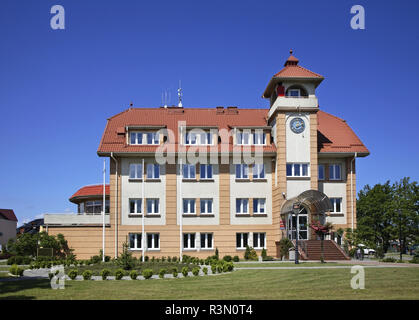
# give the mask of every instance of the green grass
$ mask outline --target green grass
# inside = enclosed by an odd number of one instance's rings
[[[404,299],[419,299],[419,269],[413,268],[365,268],[365,290],[355,290],[351,288],[350,283],[352,276],[350,269],[282,270],[238,270],[232,273],[203,277],[193,277],[182,279],[173,279],[134,281],[66,281],[64,290],[51,290],[49,280],[39,280],[4,282],[0,282],[0,299],[77,299],[81,300],[92,299],[138,299],[142,300],[155,299],[182,299],[187,300],[199,299],[260,299],[265,300],[288,299]]]

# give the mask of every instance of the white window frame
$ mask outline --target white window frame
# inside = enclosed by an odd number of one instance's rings
[[[260,214],[266,214],[266,198],[253,198],[253,214],[257,215]],[[262,206],[263,208],[263,213],[261,210]],[[257,202],[257,204],[255,207],[255,202]],[[255,209],[257,206],[257,212]]]
[[[214,207],[214,202],[212,198],[201,198],[200,201],[200,214],[207,214],[211,215],[215,213],[213,213]],[[211,212],[208,211],[209,205],[210,202],[211,204]],[[204,211],[202,211],[202,206],[204,203]]]
[[[144,140],[144,136],[143,139],[144,143],[142,144],[151,145],[159,145],[160,143],[160,137],[159,132],[145,132],[145,142]],[[151,135],[151,143],[149,143],[149,135]]]
[[[200,164],[200,179],[203,180],[212,180],[213,178],[214,173],[213,170],[213,166],[210,164]],[[211,168],[211,177],[208,176],[209,168]],[[205,177],[203,177],[203,172],[205,173]]]
[[[146,168],[147,168],[146,173],[147,180],[159,180],[160,178],[160,166],[159,164],[151,163],[147,163]],[[149,166],[152,166],[152,177],[149,177]],[[155,176],[156,174],[155,170],[156,166],[158,169],[158,175],[157,177]]]
[[[129,233],[129,249],[134,251],[135,250],[142,250],[142,233]],[[131,235],[134,235],[134,247],[131,247]],[[138,244],[138,236],[140,236],[139,247],[137,246]]]
[[[144,143],[144,132],[132,131],[130,131],[129,136],[129,144],[132,145],[143,145]],[[134,144],[132,140],[132,139],[132,135],[135,135]],[[141,142],[139,142],[139,138],[138,140],[139,135],[141,138]]]
[[[214,234],[212,233],[206,232],[200,234],[200,249],[205,250],[212,250],[214,247]],[[211,242],[209,247],[208,235],[211,235]],[[202,246],[202,242],[204,241],[204,246]]]
[[[250,214],[249,209],[249,198],[236,198],[236,214],[239,215],[248,215]],[[244,208],[246,208],[246,212],[245,213]],[[246,206],[243,205],[246,204]],[[240,205],[239,203],[240,201]]]
[[[183,198],[182,201],[182,211],[184,215],[196,215],[196,199],[192,198]],[[193,208],[193,213],[192,211]],[[185,205],[186,203],[186,207]]]
[[[142,199],[136,198],[130,198],[129,201],[129,215],[141,215],[142,213]],[[134,212],[131,212],[131,203],[134,203]]]
[[[341,197],[331,197],[329,198],[331,202],[333,207],[333,211],[330,211],[330,213],[343,213],[342,209],[343,207],[343,198]],[[339,200],[340,204],[340,211],[337,211],[337,200]]]
[[[143,175],[143,171],[142,164],[140,163],[130,163],[129,166],[129,180],[142,180]],[[133,169],[131,168],[134,168],[134,177],[131,176],[132,171]]]
[[[196,246],[196,242],[197,236],[196,238],[196,233],[183,233],[183,240],[182,238],[183,245],[183,249],[186,250],[197,250]],[[186,244],[185,241],[185,235],[187,239],[186,240]],[[192,238],[193,236],[193,240]]]
[[[325,165],[323,164],[319,164],[318,167],[318,180],[322,181],[325,180]],[[323,176],[324,177],[320,178],[320,167],[324,168],[323,169]]]
[[[160,249],[160,234],[158,233],[147,233],[146,235],[147,239],[146,237],[147,243],[146,241],[147,250],[150,251],[159,251]],[[152,245],[150,248],[148,245],[149,236],[151,236],[152,240]],[[155,247],[155,237],[158,236],[158,247]]]
[[[340,181],[342,180],[342,164],[338,163],[333,163],[335,164],[329,164],[329,180]],[[336,178],[336,173],[339,172],[339,178]],[[332,170],[333,174],[333,178],[332,175],[330,174],[331,172],[331,168],[333,168]],[[339,169],[339,171],[335,170],[338,169]]]
[[[254,233],[253,234],[253,248],[256,249],[266,249],[266,233],[264,232],[256,232]],[[262,237],[263,237],[264,243],[264,245],[262,246],[260,245]]]
[[[264,132],[255,131],[252,135],[253,143],[253,145],[266,145],[266,133]],[[260,144],[260,140],[262,139],[262,141]]]
[[[196,180],[196,165],[192,164],[183,164],[182,167],[182,175],[183,179],[188,180]],[[185,168],[186,170],[187,175],[185,177]],[[190,170],[193,169],[193,171]],[[194,174],[191,174],[192,173]]]
[[[301,92],[300,89],[288,89],[287,92],[287,96],[290,97],[299,97],[301,96]],[[299,94],[296,96],[291,95],[291,92],[296,92]]]
[[[237,130],[236,133],[236,145],[241,145],[245,146],[250,145],[252,144],[252,140],[251,142],[253,136],[250,130],[242,130],[244,131]],[[245,136],[247,136],[247,143],[245,143]]]
[[[288,163],[285,165],[291,165],[291,175],[288,175],[287,169],[286,171],[286,176],[289,177],[305,178],[310,177],[310,164],[308,163]],[[307,165],[307,175],[302,175],[303,171],[303,165]],[[299,166],[300,170],[299,169],[300,175],[295,175],[295,169],[297,165]]]
[[[245,164],[236,164],[235,167],[235,176],[236,180],[245,180],[249,179],[249,165]],[[238,177],[237,173],[239,172],[240,173],[240,177]],[[240,167],[239,171],[238,172],[238,167]],[[243,176],[246,175],[246,177]]]
[[[89,201],[86,201],[85,204],[85,213],[88,215],[98,215],[102,213],[103,207],[103,201],[101,200],[93,200]],[[88,212],[88,208],[92,208],[92,212]],[[99,208],[101,209],[98,209]]]
[[[239,232],[241,233],[236,233],[236,249],[242,250],[240,249],[246,249],[246,248],[249,244],[249,233],[247,232]],[[237,235],[240,235],[240,246],[237,246]],[[246,234],[247,236],[247,243],[244,243],[244,239],[243,235]]]
[[[261,180],[266,179],[266,176],[265,167],[264,163],[260,164],[254,164],[252,169],[253,179],[256,180]],[[263,177],[260,176],[260,173],[263,172]],[[262,171],[261,172],[259,168],[262,167]]]
[[[158,198],[147,198],[146,201],[146,206],[145,210],[147,215],[159,215],[160,213],[160,199]],[[149,210],[149,204],[151,201],[151,207],[152,211],[150,213]],[[157,204],[158,209],[156,212],[156,202]]]

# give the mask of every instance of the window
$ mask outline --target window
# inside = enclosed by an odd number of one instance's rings
[[[248,179],[248,165],[246,164],[236,164],[236,179]]]
[[[339,164],[332,164],[330,165],[329,166],[329,179],[332,180],[341,180],[341,165]]]
[[[237,131],[236,136],[236,144],[239,145],[250,145],[250,132],[246,131],[240,132],[241,131]]]
[[[105,213],[110,213],[110,200],[105,200]]]
[[[148,165],[147,163],[147,179],[159,179],[160,177],[160,165],[158,164],[153,164],[149,163]]]
[[[294,97],[299,97],[300,95],[300,89],[289,89],[287,92],[287,96]]]
[[[248,243],[248,233],[236,233],[236,248],[239,249],[245,249],[247,247]]]
[[[148,132],[146,133],[147,139],[147,144],[152,145],[159,144],[159,136],[158,132]]]
[[[183,213],[186,214],[195,214],[195,199],[183,199]]]
[[[331,204],[332,202],[333,210],[332,209],[331,213],[342,213],[342,198],[330,198]]]
[[[142,206],[142,199],[129,199],[130,213],[131,214],[141,214]]]
[[[130,144],[134,145],[137,144],[143,144],[143,133],[141,132],[131,132],[130,135]]]
[[[286,167],[286,171],[287,177],[308,177],[309,175],[309,165],[304,163],[287,163]]]
[[[212,214],[213,199],[200,199],[200,213],[203,214]]]
[[[85,213],[85,206],[84,202],[80,202],[82,203],[78,204],[78,213]]]
[[[183,176],[183,179],[195,179],[196,175],[196,166],[192,164],[183,164],[182,172]]]
[[[100,200],[96,200],[98,201],[87,201],[85,204],[85,209],[86,213],[91,214],[98,214],[102,213],[102,201]]]
[[[265,248],[265,244],[266,234],[264,233],[253,233],[253,247],[256,249],[261,249]]]
[[[201,164],[200,167],[200,179],[211,179],[213,178],[213,174],[212,165],[210,164]]]
[[[130,249],[133,250],[138,250],[142,249],[142,234],[140,233],[130,233],[129,236],[129,241]]]
[[[236,213],[239,214],[247,214],[249,213],[248,206],[249,199],[243,199],[239,198],[237,199],[236,200]]]
[[[262,132],[255,132],[253,135],[253,144],[256,145],[265,145],[266,143],[266,134]]]
[[[183,236],[183,248],[186,249],[195,249],[195,233],[184,233]]]
[[[203,145],[212,145],[212,141],[213,137],[211,133],[209,132],[205,132],[207,133],[201,133],[200,136],[200,144]]]
[[[265,206],[266,199],[264,198],[254,198],[253,201],[253,213],[256,214],[264,214],[266,213]]]
[[[325,166],[323,164],[319,164],[318,167],[318,180],[325,180]]]
[[[211,233],[201,233],[200,241],[200,245],[201,249],[213,249],[213,234]]]
[[[147,206],[147,214],[159,214],[159,199],[148,199],[146,200]]]
[[[194,145],[198,144],[198,136],[196,132],[187,132],[185,135],[185,145]]]
[[[265,177],[265,173],[264,164],[255,164],[253,167],[253,179],[264,179]]]
[[[131,163],[129,169],[129,179],[142,179],[142,172],[143,174],[142,164],[139,164]]]
[[[147,248],[150,250],[158,250],[160,249],[159,234],[157,233],[150,233],[152,234],[147,234]]]

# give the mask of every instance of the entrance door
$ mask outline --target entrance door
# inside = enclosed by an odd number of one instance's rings
[[[308,217],[307,213],[303,213],[305,212],[305,209],[302,214],[298,214],[299,226],[299,240],[307,240],[308,238]],[[288,238],[292,240],[296,240],[297,218],[296,216],[290,215],[288,217]]]

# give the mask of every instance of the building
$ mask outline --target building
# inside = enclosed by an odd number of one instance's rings
[[[369,151],[344,120],[320,110],[315,90],[325,78],[303,67],[291,53],[283,68],[271,78],[263,94],[270,102],[270,109],[243,109],[235,107],[195,108],[184,108],[180,106],[153,108],[130,108],[108,119],[97,153],[101,157],[110,157],[110,213],[106,220],[105,253],[116,257],[121,251],[123,242],[127,241],[135,256],[180,256],[184,254],[202,257],[213,255],[217,247],[220,255],[242,256],[247,245],[254,247],[259,252],[265,247],[269,256],[277,256],[278,241],[283,237],[296,238],[297,218],[291,214],[290,205],[300,194],[326,195],[328,213],[317,211],[314,198],[303,205],[299,217],[299,240],[317,239],[307,224],[320,217],[333,223],[335,228],[356,228],[356,158],[368,156]],[[86,258],[98,253],[102,246],[102,228],[96,224],[75,226],[57,223],[48,227],[51,234],[63,233],[79,257]]]
[[[6,246],[9,239],[15,239],[16,237],[16,229],[18,220],[17,219],[12,209],[0,209],[0,250]]]
[[[40,218],[39,219],[35,219],[29,222],[25,223],[19,227],[17,228],[16,233],[19,234],[29,233],[30,234],[35,234],[43,231],[44,219]]]

